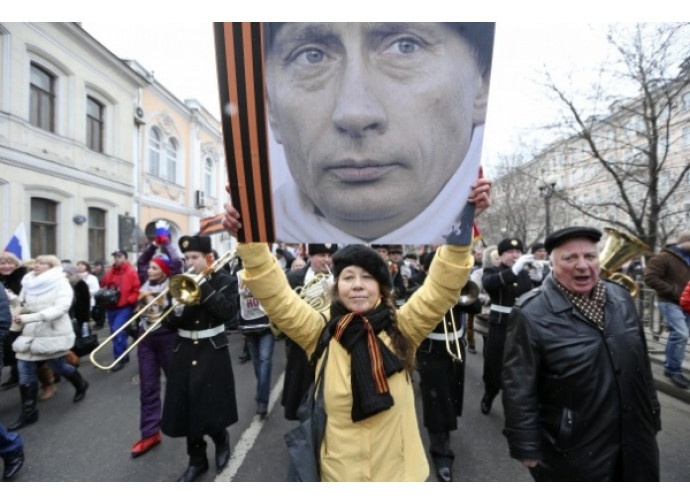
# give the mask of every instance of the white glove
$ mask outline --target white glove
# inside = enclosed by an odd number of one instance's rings
[[[525,265],[533,261],[533,254],[524,254],[520,256],[514,264],[512,268],[513,273],[516,275],[518,274],[524,269]]]
[[[529,269],[529,273],[530,279],[534,282],[538,283],[542,281],[543,279],[543,267],[539,267],[541,268],[531,268]]]

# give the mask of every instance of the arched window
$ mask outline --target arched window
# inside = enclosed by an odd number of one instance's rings
[[[152,127],[149,134],[148,151],[149,154],[148,159],[148,172],[156,177],[160,176],[161,153],[162,141],[160,132],[156,127]]]

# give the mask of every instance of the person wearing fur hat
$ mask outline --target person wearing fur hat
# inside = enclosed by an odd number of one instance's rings
[[[161,442],[160,426],[162,405],[161,400],[161,372],[167,377],[169,369],[172,351],[177,331],[159,324],[142,340],[137,349],[137,356],[139,369],[140,417],[139,426],[141,437],[131,448],[131,455],[134,459],[146,453]],[[138,259],[137,266],[141,286],[137,310],[141,310],[157,296],[168,288],[169,278],[182,272],[182,262],[175,248],[170,242],[170,237],[166,223],[159,221],[157,225],[158,231],[155,240],[150,243]],[[161,315],[167,311],[172,301],[169,296],[164,296],[146,310],[145,314],[140,319],[138,330],[138,337],[159,322]]]
[[[22,288],[19,296],[21,307],[21,312],[13,316],[13,323],[23,327],[21,333],[13,344],[18,363],[19,379],[22,407],[20,415],[16,422],[8,427],[11,432],[38,421],[37,401],[38,397],[38,383],[37,368],[42,361],[48,361],[54,373],[59,374],[66,378],[75,388],[74,402],[79,402],[84,398],[89,385],[76,368],[68,363],[66,358],[68,351],[74,346],[75,336],[69,313],[74,295],[73,290],[64,274],[59,259],[53,255],[41,255],[36,258],[33,270],[22,278]]]
[[[446,245],[439,247],[427,279],[402,307],[395,309],[390,272],[384,260],[367,245],[351,244],[339,249],[333,256],[334,283],[329,314],[323,314],[309,305],[291,289],[282,270],[265,243],[238,243],[238,252],[245,263],[242,279],[262,305],[268,316],[287,336],[296,342],[310,355],[317,353],[316,369],[318,374],[323,369],[325,414],[325,430],[319,444],[319,480],[324,481],[425,481],[429,473],[416,416],[411,375],[414,368],[414,351],[457,300],[461,289],[467,281],[473,262],[470,246],[471,237],[454,231],[446,236]],[[240,215],[231,203],[226,203],[223,225],[235,237],[241,225]],[[488,187],[485,200],[488,207]]]
[[[284,408],[284,415],[287,420],[298,420],[297,410],[310,384],[314,378],[314,371],[304,350],[296,343],[287,337],[285,341],[286,359],[284,383],[281,403]],[[303,268],[289,272],[287,276],[291,289],[301,288],[310,281],[318,274],[330,274],[332,265],[331,260],[332,254],[338,250],[338,246],[334,244],[311,243],[307,245],[307,253],[309,261]]]
[[[161,431],[169,437],[186,437],[187,451],[189,458],[188,466],[178,481],[194,481],[209,469],[204,436],[210,436],[215,445],[215,462],[217,470],[222,470],[230,460],[230,442],[227,427],[236,422],[238,418],[234,379],[228,347],[229,343],[226,324],[236,317],[238,309],[238,290],[236,278],[223,267],[206,275],[204,281],[200,282],[200,302],[196,304],[177,304],[171,315],[164,320],[164,325],[177,331],[168,372],[161,424]],[[197,275],[203,273],[214,260],[210,237],[206,236],[182,236],[177,243],[184,256],[188,274]]]
[[[508,317],[519,296],[525,293],[535,286],[525,266],[533,261],[533,254],[524,254],[524,246],[521,240],[517,238],[505,238],[498,243],[497,250],[500,261],[498,266],[485,267],[482,276],[482,285],[490,297],[491,301],[489,317],[489,329],[484,352],[483,383],[485,391],[481,401],[481,410],[484,415],[489,414],[494,399],[498,394],[501,388],[501,372],[503,360],[504,341],[507,328]]]

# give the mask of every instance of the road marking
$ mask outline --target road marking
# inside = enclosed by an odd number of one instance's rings
[[[234,446],[232,451],[232,455],[227,467],[215,477],[215,482],[232,482],[247,455],[253,446],[259,434],[265,423],[265,420],[261,420],[258,415],[255,415],[250,425],[242,434],[238,441]],[[282,392],[285,372],[283,372],[278,379],[270,394],[268,408],[267,417],[271,413]]]

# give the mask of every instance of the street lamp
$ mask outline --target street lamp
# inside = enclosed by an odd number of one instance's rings
[[[545,178],[543,184],[539,186],[539,190],[540,196],[544,198],[545,204],[545,226],[546,224],[545,233],[548,237],[551,233],[551,223],[550,202],[553,195],[555,191],[556,181],[555,177],[550,176]]]

